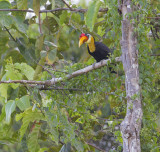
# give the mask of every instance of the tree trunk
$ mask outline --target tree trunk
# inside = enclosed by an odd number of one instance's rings
[[[121,9],[123,17],[122,24],[122,38],[121,42],[122,54],[122,60],[123,66],[125,73],[125,82],[127,101],[127,112],[125,118],[121,124],[121,130],[123,141],[123,152],[139,152],[141,151],[140,142],[140,133],[142,117],[142,112],[140,95],[139,76],[138,54],[138,51],[136,47],[137,43],[137,39],[136,34],[134,31],[134,24],[128,19],[126,14],[128,13],[132,13],[133,11],[133,5],[131,5],[131,0],[122,0],[120,4]]]

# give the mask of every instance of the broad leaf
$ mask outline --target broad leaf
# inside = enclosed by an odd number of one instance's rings
[[[32,152],[37,152],[38,151],[40,147],[38,143],[38,137],[41,125],[36,123],[35,123],[31,132],[29,135],[28,144],[27,143],[29,151]]]
[[[9,64],[7,65],[6,66],[6,80],[21,80],[22,78],[22,74],[17,70],[15,68],[13,64]],[[16,84],[12,83],[13,84],[10,84],[13,89],[16,89],[19,85],[20,84]]]
[[[33,0],[33,8],[36,15],[39,16],[40,4],[40,0]]]
[[[86,23],[87,27],[91,30],[89,31],[92,31],[96,20],[99,9],[101,4],[100,0],[96,0],[92,1],[88,9],[87,15],[86,18]]]
[[[5,107],[4,105],[1,111],[0,118],[0,122],[4,119],[6,115],[5,111]]]
[[[46,59],[48,63],[49,64],[53,64],[53,62],[55,62],[57,58],[57,50],[55,49],[53,50],[51,50],[47,55],[47,59]]]
[[[28,108],[30,107],[30,100],[29,102],[30,97],[28,96],[23,96],[23,97],[16,101],[16,104],[21,111],[23,111]]]
[[[36,49],[35,53],[37,58],[41,57],[40,56],[40,51],[41,51],[43,47],[44,35],[42,35],[38,37],[35,44]]]
[[[7,94],[8,84],[0,84],[0,96],[5,98],[6,101],[7,99]]]
[[[21,70],[21,73],[25,75],[26,76],[28,80],[33,80],[33,77],[35,72],[33,68],[25,63],[20,63],[22,64],[18,63],[15,63],[15,68]]]
[[[15,110],[16,106],[16,105],[15,101],[11,100],[7,102],[5,106],[6,120],[6,121],[9,125],[11,119],[11,115],[14,110]]]
[[[17,8],[20,9],[27,9],[27,0],[17,0]]]
[[[30,122],[38,121],[40,120],[44,120],[44,117],[42,113],[36,110],[34,111],[33,112],[31,108],[27,110],[20,114],[17,114],[16,117],[16,121],[19,121],[21,118],[23,123],[20,129],[20,140],[22,139],[28,127]]]
[[[14,24],[17,28],[18,31],[22,33],[26,33],[27,29],[27,25],[25,24],[24,23],[24,18],[21,16],[17,16],[13,18],[14,20]]]
[[[55,0],[52,0],[52,9],[55,9]]]
[[[55,114],[53,114],[49,112],[46,113],[46,118],[49,125],[51,134],[50,137],[58,146],[59,138],[59,133],[57,128],[58,124],[57,115]]]
[[[14,22],[12,16],[8,15],[0,15],[0,22],[2,25],[7,27],[11,27],[11,26]]]
[[[9,2],[5,1],[0,1],[0,9],[10,9],[11,5]],[[10,12],[8,11],[0,11],[0,15],[4,14],[8,14]]]

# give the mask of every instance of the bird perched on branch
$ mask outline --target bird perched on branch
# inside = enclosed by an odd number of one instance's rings
[[[93,56],[96,61],[99,62],[102,60],[107,59],[108,59],[111,53],[111,50],[104,44],[100,42],[95,42],[95,40],[93,36],[87,33],[88,34],[83,33],[80,35],[79,42],[79,48],[83,43],[87,43],[88,53],[92,56]]]

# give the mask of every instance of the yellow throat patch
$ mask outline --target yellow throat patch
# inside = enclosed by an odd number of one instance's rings
[[[94,52],[96,48],[95,49],[94,39],[91,35],[91,38],[86,42],[88,45],[90,52],[94,53],[92,52]]]

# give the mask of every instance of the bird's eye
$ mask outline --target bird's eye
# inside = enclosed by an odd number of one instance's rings
[[[90,34],[87,34],[88,39],[90,36]]]

